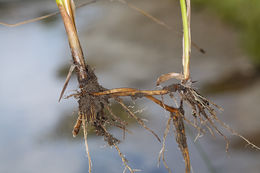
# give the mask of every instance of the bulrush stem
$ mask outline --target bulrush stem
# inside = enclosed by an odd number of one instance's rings
[[[72,56],[74,63],[75,66],[76,64],[76,70],[78,78],[79,84],[80,84],[87,79],[87,75],[86,66],[83,53],[78,36],[75,24],[74,19],[73,9],[68,10],[66,7],[67,4],[72,4],[70,3],[74,1],[68,0],[56,0],[56,2],[60,11],[64,24],[67,34],[70,47]],[[78,86],[81,88],[84,86]]]
[[[182,15],[183,29],[183,48],[183,70],[184,80],[188,80],[190,77],[190,72],[189,68],[190,60],[190,39],[191,41],[190,34],[190,29],[189,18],[190,12],[187,13],[187,8],[186,0],[180,0],[181,11]],[[191,9],[189,8],[188,8],[189,11]]]

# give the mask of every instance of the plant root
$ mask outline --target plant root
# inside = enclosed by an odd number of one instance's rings
[[[172,119],[172,117],[170,117],[167,122],[166,127],[164,133],[162,147],[159,153],[158,158],[158,167],[162,158],[162,160],[164,165],[164,167],[169,171],[167,172],[171,173],[171,171],[167,164],[165,157],[165,148],[166,138],[169,133],[171,123]]]
[[[156,137],[159,142],[161,142],[161,141],[157,134],[152,130],[146,126],[143,120],[135,115],[123,102],[120,98],[115,98],[122,107],[126,110],[129,115],[133,118],[144,128],[150,132]]]
[[[91,169],[92,165],[87,140],[87,131],[86,127],[94,127],[97,136],[102,136],[109,146],[113,146],[118,152],[127,171],[127,168],[131,173],[136,172],[127,164],[127,160],[119,149],[118,144],[121,142],[105,129],[108,124],[122,129],[125,135],[127,124],[114,114],[109,107],[111,100],[118,102],[127,113],[131,117],[144,128],[150,132],[160,141],[160,139],[154,131],[147,127],[143,120],[134,114],[124,103],[120,97],[130,96],[132,100],[139,98],[146,98],[157,104],[170,113],[164,134],[162,148],[159,155],[159,162],[162,157],[164,166],[171,172],[165,160],[165,142],[172,122],[175,129],[175,139],[182,154],[185,161],[185,172],[190,173],[191,169],[190,160],[185,129],[184,121],[190,124],[198,130],[198,135],[205,132],[207,128],[213,137],[215,132],[220,135],[226,140],[226,149],[227,151],[229,142],[226,136],[218,129],[218,125],[227,130],[232,134],[241,137],[250,145],[259,150],[259,148],[233,130],[216,117],[215,109],[221,109],[218,106],[199,94],[196,90],[191,87],[190,74],[189,68],[190,62],[190,48],[192,42],[190,36],[190,0],[181,0],[181,5],[183,21],[183,38],[184,42],[183,55],[183,74],[179,73],[168,73],[158,78],[157,85],[172,78],[181,80],[181,84],[174,84],[167,86],[160,90],[141,90],[130,88],[120,88],[108,90],[100,85],[94,72],[85,62],[83,53],[77,33],[74,16],[75,8],[73,0],[56,1],[62,17],[70,45],[73,62],[61,93],[59,100],[62,98],[70,79],[74,69],[76,71],[80,90],[66,98],[73,97],[78,100],[78,117],[72,133],[74,137],[79,133],[81,125],[83,128],[86,151],[88,157],[89,167],[89,173],[91,173]],[[170,29],[170,27],[153,16],[131,4],[128,3],[124,0],[117,0],[132,9],[140,13],[156,23]],[[173,93],[178,93],[180,100],[180,104],[179,108],[172,107],[164,103],[163,95],[168,95],[173,98]],[[194,121],[190,121],[184,111],[183,106],[185,102],[192,110],[192,117]],[[153,97],[160,94],[161,100]],[[97,2],[94,0],[88,3]],[[30,20],[23,23],[34,21]],[[205,51],[200,49],[201,53]],[[34,20],[40,20],[40,18]]]
[[[126,159],[121,152],[118,147],[120,140],[116,138],[106,130],[106,126],[109,125],[122,129],[124,133],[130,131],[126,129],[127,123],[122,120],[117,116],[115,115],[110,107],[110,103],[112,99],[119,103],[125,111],[143,127],[150,132],[160,141],[160,139],[157,134],[145,125],[144,121],[133,113],[123,102],[124,101],[117,96],[129,95],[133,98],[142,97],[143,95],[152,94],[159,95],[167,93],[169,91],[143,91],[132,89],[118,89],[108,90],[104,88],[98,83],[97,78],[92,69],[88,66],[86,67],[87,75],[87,80],[81,80],[79,84],[80,88],[80,91],[67,97],[73,97],[78,100],[79,107],[77,120],[72,132],[73,136],[76,137],[80,130],[81,125],[83,128],[86,151],[89,161],[89,172],[91,172],[91,165],[92,165],[87,142],[87,127],[93,127],[95,130],[97,136],[102,136],[109,146],[115,147],[119,154],[125,166],[131,173],[137,171],[130,168],[128,164]],[[71,74],[67,75],[71,77]],[[114,95],[115,92],[118,95]],[[67,85],[67,82],[64,83]]]
[[[127,168],[130,172],[130,173],[134,173],[134,171],[127,163],[128,161],[121,152],[119,148],[116,144],[114,144],[114,148],[117,150],[120,157],[123,163],[124,164],[126,169],[125,168],[124,173]]]
[[[82,129],[83,127],[84,139],[85,143],[86,153],[88,157],[89,171],[89,173],[91,173],[92,168],[92,164],[90,155],[89,150],[87,139],[87,131],[86,122],[85,118],[87,118],[85,116],[81,116],[83,119],[83,125]]]
[[[171,171],[166,162],[165,155],[165,146],[166,138],[169,132],[171,121],[175,129],[175,137],[182,154],[185,161],[185,172],[190,173],[191,169],[190,160],[185,130],[184,121],[196,128],[199,136],[207,131],[213,136],[216,133],[222,136],[226,142],[226,150],[228,149],[229,143],[228,139],[218,128],[219,125],[230,132],[232,134],[240,137],[246,141],[250,145],[259,150],[259,148],[227,126],[216,116],[215,110],[222,110],[221,108],[201,95],[187,83],[174,84],[164,87],[160,90],[140,90],[132,88],[120,88],[108,90],[99,85],[96,77],[93,71],[87,65],[88,79],[80,83],[80,91],[68,97],[74,97],[78,99],[79,107],[78,119],[73,130],[73,136],[77,135],[80,129],[81,123],[85,127],[86,125],[94,127],[95,131],[98,136],[103,136],[108,145],[115,147],[125,166],[125,168],[131,172],[136,172],[128,166],[126,159],[118,148],[120,141],[106,130],[106,126],[109,125],[117,127],[123,130],[124,134],[129,131],[126,129],[127,123],[114,114],[110,107],[111,100],[113,100],[120,104],[123,109],[139,124],[154,135],[158,141],[162,142],[154,131],[147,127],[143,120],[137,116],[126,106],[121,98],[128,96],[133,100],[140,98],[146,98],[157,104],[170,113],[169,117],[163,137],[162,148],[159,154],[158,162],[162,161],[166,169],[170,172]],[[175,100],[175,92],[180,99],[180,104],[179,108],[172,107],[164,103],[163,95],[168,95]],[[194,121],[189,120],[183,109],[183,105],[184,103],[190,107],[192,111],[191,114]],[[161,100],[153,97],[157,95],[161,95]],[[84,132],[85,143],[87,142],[86,137],[87,132]],[[88,150],[87,143],[86,145],[86,150]],[[89,151],[87,151],[89,159]],[[89,161],[89,165],[91,165],[91,161]]]

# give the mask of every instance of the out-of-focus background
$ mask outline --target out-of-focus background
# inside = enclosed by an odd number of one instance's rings
[[[81,173],[88,171],[88,165],[82,136],[72,138],[71,131],[76,118],[77,102],[73,99],[63,100],[58,104],[58,98],[64,82],[67,70],[71,61],[68,43],[61,18],[57,15],[48,19],[12,28],[0,26],[0,98],[0,172],[21,173],[44,173],[48,172]],[[219,114],[219,117],[237,131],[259,146],[260,142],[260,118],[259,114],[260,86],[259,76],[260,58],[260,27],[259,23],[260,11],[259,0],[228,0],[222,1],[192,0],[192,38],[195,43],[206,50],[206,54],[201,54],[193,46],[191,60],[191,71],[193,80],[198,81],[195,85],[199,91],[224,108],[224,112]],[[132,0],[131,3],[155,16],[173,28],[168,30],[126,6],[116,1],[107,1],[103,0],[77,10],[77,23],[79,35],[86,58],[87,63],[94,67],[100,83],[106,88],[125,87],[133,87],[145,89],[155,89],[155,82],[157,77],[164,73],[181,71],[182,39],[180,34],[182,29],[179,2],[175,0]],[[225,153],[225,142],[222,137],[205,135],[194,143],[195,131],[187,124],[192,168],[193,172],[208,173],[235,173],[242,172],[259,173],[260,167],[260,153],[246,146],[244,142],[237,137],[230,136],[228,132],[224,133],[231,139],[230,151]],[[128,159],[131,166],[147,173],[168,172],[162,165],[157,168],[157,159],[161,146],[152,135],[135,124],[131,124],[129,128],[134,134],[128,134],[123,142],[119,146]],[[54,0],[0,0],[0,22],[14,23],[46,14],[57,10]],[[115,149],[108,147],[101,137],[90,135],[89,144],[93,165],[93,172],[98,172],[120,173],[124,169]],[[141,116],[148,120],[147,125],[153,129],[159,136],[163,136],[164,129],[168,114],[158,106],[144,100],[137,100],[137,109],[144,110]],[[175,172],[184,172],[184,163],[181,153],[176,145],[173,132],[168,136],[166,157],[170,167]],[[76,78],[70,82],[66,95],[73,93],[77,87]],[[110,130],[119,136],[123,133],[117,129]]]

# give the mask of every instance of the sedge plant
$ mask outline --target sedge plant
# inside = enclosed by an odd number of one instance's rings
[[[107,124],[113,125],[126,131],[126,124],[118,117],[114,115],[110,108],[110,104],[111,100],[118,102],[127,113],[133,118],[143,127],[150,132],[161,142],[160,138],[154,131],[147,127],[143,120],[134,114],[124,103],[122,97],[130,96],[131,99],[146,98],[152,101],[162,107],[169,112],[169,117],[163,138],[163,145],[159,155],[159,161],[162,158],[165,167],[171,172],[165,160],[165,141],[168,134],[171,122],[175,128],[175,137],[182,154],[185,161],[185,172],[190,173],[191,167],[184,122],[185,121],[197,129],[199,134],[204,133],[206,127],[213,136],[214,131],[223,136],[227,143],[228,149],[228,138],[220,131],[215,122],[219,123],[223,127],[229,130],[232,134],[240,136],[255,148],[259,148],[230,128],[217,118],[215,109],[221,109],[221,108],[201,95],[193,88],[189,70],[190,64],[191,41],[190,24],[190,0],[180,0],[183,25],[183,73],[170,73],[162,75],[157,79],[157,86],[172,78],[180,79],[180,82],[165,86],[160,90],[142,90],[131,88],[126,88],[106,89],[98,83],[98,79],[93,70],[85,61],[78,36],[75,21],[75,6],[73,0],[56,0],[59,9],[62,17],[67,34],[71,51],[73,61],[60,96],[61,99],[70,79],[72,73],[75,69],[77,75],[79,86],[79,91],[71,95],[77,99],[79,104],[78,117],[77,121],[73,130],[73,136],[76,136],[82,126],[89,163],[89,172],[91,172],[91,162],[89,150],[87,142],[87,132],[86,127],[91,126],[95,128],[97,135],[103,136],[105,141],[117,150],[125,166],[131,173],[135,171],[128,164],[127,160],[121,152],[118,145],[121,142],[111,134],[106,128]],[[177,93],[180,99],[180,104],[175,108],[164,103],[163,95],[167,95],[174,99],[174,93]],[[187,118],[183,106],[185,103],[191,107],[192,111],[193,122]],[[156,95],[161,95],[161,100],[154,97]],[[124,0],[118,0],[121,2],[126,3]],[[105,110],[111,113],[109,116]],[[139,8],[132,7],[138,11]],[[139,11],[145,15],[144,11]],[[150,15],[149,18],[154,19]]]
[[[108,144],[116,149],[124,164],[126,169],[132,173],[138,170],[130,168],[126,158],[120,150],[118,146],[120,140],[113,136],[107,129],[108,125],[117,127],[127,132],[127,123],[114,114],[111,108],[110,103],[115,101],[120,104],[123,109],[140,125],[151,133],[161,143],[160,137],[146,125],[144,121],[125,105],[123,98],[128,96],[132,99],[138,99],[145,98],[160,106],[169,113],[169,118],[167,122],[162,142],[162,148],[159,154],[159,161],[162,159],[164,165],[170,173],[171,171],[166,163],[165,154],[165,143],[171,124],[175,127],[175,137],[182,154],[185,161],[185,173],[191,173],[191,168],[190,159],[187,142],[185,123],[189,124],[198,130],[198,136],[209,131],[213,136],[215,132],[223,136],[227,143],[226,147],[228,150],[228,139],[217,126],[219,125],[226,129],[232,134],[240,137],[245,140],[248,144],[257,149],[260,149],[242,136],[229,127],[217,117],[216,112],[220,107],[201,95],[192,87],[192,83],[190,71],[190,59],[191,45],[196,46],[202,53],[206,52],[191,41],[190,23],[191,11],[190,0],[180,0],[183,28],[183,48],[182,63],[183,69],[182,73],[177,73],[173,72],[161,75],[157,80],[157,85],[160,85],[166,81],[173,78],[178,79],[179,83],[174,83],[165,86],[157,90],[143,90],[132,88],[122,88],[108,89],[100,85],[93,69],[86,63],[78,35],[75,19],[75,11],[76,7],[73,0],[55,0],[62,18],[67,35],[73,61],[69,71],[63,88],[59,100],[62,98],[73,72],[76,72],[78,81],[78,91],[75,93],[66,97],[67,98],[74,97],[78,103],[78,117],[72,132],[73,136],[76,137],[80,130],[83,129],[86,151],[89,162],[89,173],[92,173],[92,164],[87,139],[88,134],[87,127],[92,126],[95,130],[96,134],[103,137]],[[163,26],[171,31],[171,27],[143,10],[131,4],[124,0],[116,0],[119,2],[125,4],[132,9],[138,12],[152,20],[156,23]],[[10,27],[28,23],[43,19],[57,14],[57,12],[51,14],[15,24],[7,24],[0,21],[0,25],[10,26]],[[175,100],[177,96],[181,102],[175,106],[177,107],[170,106],[163,101],[166,96]],[[190,120],[189,114],[187,115],[183,104],[187,104],[192,110],[191,114],[192,120]],[[87,5],[97,1],[93,0],[84,4]],[[160,95],[160,99],[155,97]]]

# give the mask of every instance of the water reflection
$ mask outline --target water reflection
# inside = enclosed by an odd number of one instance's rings
[[[39,22],[14,28],[0,27],[1,60],[0,77],[1,81],[0,90],[1,99],[0,108],[1,112],[0,121],[0,172],[85,172],[88,170],[83,141],[81,138],[74,139],[70,136],[74,121],[71,114],[76,107],[75,99],[64,100],[60,103],[57,102],[64,80],[56,78],[57,70],[61,65],[70,61],[70,53],[62,22],[59,19],[54,25],[43,25]],[[176,33],[168,31],[125,7],[114,3],[99,3],[80,10],[77,16],[80,36],[87,59],[95,68],[101,84],[108,88],[121,87],[139,87],[151,89],[155,84],[155,80],[160,74],[172,71],[180,72],[181,56],[181,39]],[[250,65],[245,57],[238,48],[235,33],[213,17],[208,16],[203,13],[193,13],[193,39],[207,51],[207,55],[202,55],[194,50],[192,57],[192,76],[201,85],[227,74],[236,67],[244,68]],[[241,92],[228,93],[216,95],[210,99],[224,107],[225,111],[222,118],[240,132],[255,139],[259,128],[259,81],[257,81]],[[206,135],[200,140],[202,148],[212,165],[211,172],[259,172],[259,154],[245,150],[236,151],[231,148],[230,157],[225,154],[225,144],[222,138],[212,138]],[[157,168],[157,157],[161,146],[152,135],[138,126],[130,127],[133,134],[129,134],[120,146],[133,168],[138,168],[150,173],[157,172],[167,172],[162,166]],[[89,142],[93,164],[94,172],[123,172],[122,163],[115,150],[107,146],[102,138],[91,138]],[[180,26],[178,3],[166,0],[164,4],[154,0],[150,0],[149,4],[145,1],[136,2],[138,6],[156,15],[172,26]],[[145,116],[149,119],[148,126],[153,128],[161,137],[168,116],[162,109],[142,100],[137,104],[146,112]],[[167,146],[167,161],[174,172],[184,172],[184,163],[172,134],[168,137]],[[194,172],[209,172],[208,163],[203,160],[202,155],[193,143],[193,139],[189,138],[192,165]],[[38,9],[43,8],[42,1],[35,3],[35,7],[26,5],[12,8],[11,12],[25,12],[24,16],[37,16],[42,14]],[[72,93],[76,86],[76,82],[72,80],[67,91]],[[115,134],[122,137],[122,131],[114,129],[110,130]],[[53,1],[48,9],[56,9]],[[9,20],[7,14],[3,20]],[[50,141],[48,134],[53,134]],[[15,21],[19,19],[11,18]],[[12,13],[12,17],[16,16]]]

